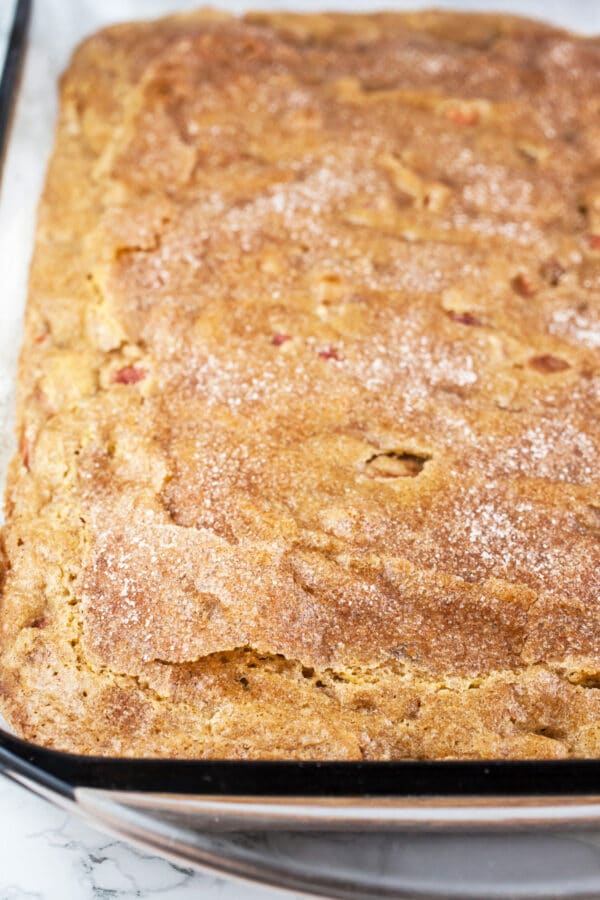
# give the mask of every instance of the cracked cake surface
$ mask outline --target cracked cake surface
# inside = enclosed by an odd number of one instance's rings
[[[76,52],[62,82],[57,138],[40,207],[18,384],[18,449],[9,472],[2,557],[0,705],[16,732],[44,745],[80,752],[130,756],[375,759],[600,757],[600,42],[517,17],[432,12],[367,15],[250,14],[243,19],[204,11],[153,22],[113,26],[89,38]]]

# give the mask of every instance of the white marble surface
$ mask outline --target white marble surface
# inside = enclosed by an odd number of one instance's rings
[[[91,828],[78,818],[55,807],[4,779],[0,779],[0,900],[144,900],[241,900],[295,899],[293,894],[266,890],[191,871],[109,837]]]
[[[157,897],[166,900],[218,900],[256,900],[294,896],[228,882],[222,879],[195,873],[100,834],[71,815],[53,807],[6,780],[0,779],[0,900],[131,900]],[[7,177],[0,198],[0,270],[3,279],[0,294],[0,480],[10,446],[13,374],[19,335],[36,200],[40,188],[51,137],[54,112],[54,85],[76,39],[108,21],[159,14],[198,5],[192,0],[37,0],[26,73],[7,163]],[[503,0],[488,4],[482,0],[437,0],[430,5],[497,8],[541,16],[580,30],[600,33],[600,2],[589,0]],[[369,8],[370,2],[307,0],[303,4],[292,0],[269,3],[256,1],[255,6],[316,10],[322,7]],[[11,0],[0,0],[0,55],[4,43],[12,5]],[[377,7],[415,7],[419,1],[379,0]],[[215,4],[239,11],[248,4],[213,0]]]

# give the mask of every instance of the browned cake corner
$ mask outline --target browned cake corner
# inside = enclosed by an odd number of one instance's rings
[[[517,18],[434,13],[360,16],[251,15],[244,20],[203,13],[105,30],[79,48],[64,79],[58,135],[40,211],[19,383],[19,456],[13,461],[8,488],[0,686],[3,711],[20,734],[53,747],[92,753],[197,757],[375,758],[600,756],[600,584],[600,43]]]

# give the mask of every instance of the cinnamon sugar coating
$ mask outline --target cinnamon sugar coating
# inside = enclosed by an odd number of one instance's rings
[[[58,133],[40,209],[19,378],[18,450],[9,475],[1,613],[0,700],[4,714],[20,734],[49,746],[87,753],[146,756],[257,758],[527,758],[600,755],[600,43],[517,17],[440,13],[357,15],[252,14],[242,20],[204,11],[157,22],[112,27],[93,36],[77,51],[62,83]]]

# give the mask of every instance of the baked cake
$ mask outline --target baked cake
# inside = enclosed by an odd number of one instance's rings
[[[6,507],[0,692],[5,716],[20,735],[54,748],[113,755],[251,758],[527,758],[600,755],[600,44],[527,19],[439,13],[356,15],[253,14],[243,19],[202,13],[105,29],[78,48],[62,83],[59,129],[40,210],[19,376],[18,451],[10,470]]]

